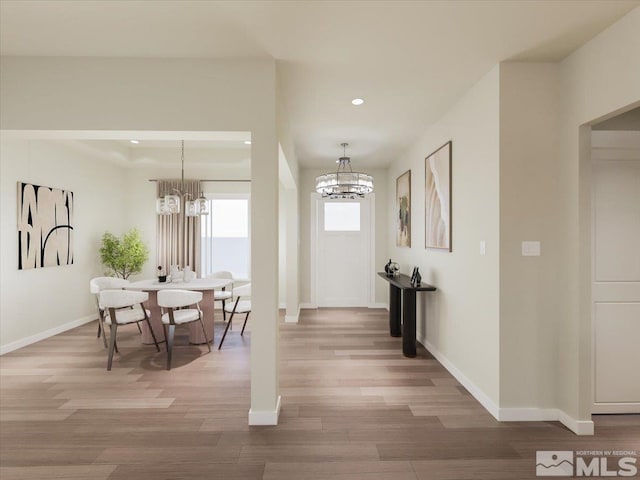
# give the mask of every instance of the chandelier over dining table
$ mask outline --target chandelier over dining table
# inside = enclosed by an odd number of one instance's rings
[[[321,175],[316,178],[316,191],[324,197],[340,199],[354,199],[359,197],[363,197],[373,191],[373,176],[359,172],[353,172],[351,165],[350,158],[346,156],[346,148],[349,143],[342,143],[343,151],[343,156],[336,161],[338,168],[336,172],[329,173]]]
[[[184,139],[181,142],[181,189],[173,189],[172,192],[161,197],[156,200],[156,213],[159,215],[166,215],[179,214],[181,211],[181,207],[184,203],[184,214],[191,217],[200,216],[209,214],[209,205],[208,201],[201,191],[197,199],[190,193],[186,192],[184,182]]]

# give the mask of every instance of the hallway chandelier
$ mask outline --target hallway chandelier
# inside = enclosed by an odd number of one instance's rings
[[[316,191],[324,197],[343,199],[354,199],[358,197],[363,197],[373,191],[373,177],[367,174],[358,172],[353,172],[351,166],[350,157],[346,157],[346,147],[349,143],[342,143],[343,151],[343,156],[336,161],[338,168],[336,172],[321,175],[316,178]]]
[[[156,204],[156,214],[163,215],[179,214],[181,210],[181,204],[184,203],[184,212],[186,216],[194,217],[209,214],[209,205],[207,200],[201,191],[198,198],[194,199],[192,194],[185,192],[184,183],[184,139],[181,142],[181,190],[173,189],[173,193],[169,194],[157,199]]]

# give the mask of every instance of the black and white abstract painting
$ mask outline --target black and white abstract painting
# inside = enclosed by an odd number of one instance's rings
[[[73,192],[59,189],[18,182],[18,270],[73,264],[73,219],[74,197]]]

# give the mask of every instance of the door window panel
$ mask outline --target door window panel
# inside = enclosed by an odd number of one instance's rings
[[[324,202],[324,231],[360,231],[360,202]]]

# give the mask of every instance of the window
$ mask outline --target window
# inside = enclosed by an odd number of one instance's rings
[[[201,218],[201,269],[203,276],[219,271],[230,271],[235,278],[250,279],[250,218],[249,199],[248,195],[231,197],[227,196],[209,198],[210,214]]]
[[[324,203],[324,231],[360,231],[360,202],[336,202],[328,201]]]

